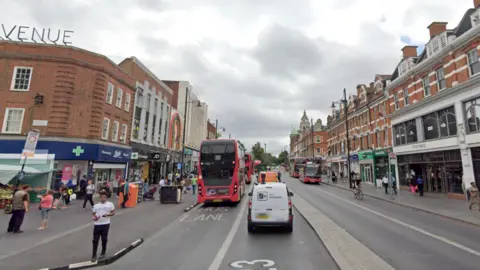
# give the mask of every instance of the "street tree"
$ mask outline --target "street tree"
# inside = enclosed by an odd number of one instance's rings
[[[280,164],[284,164],[288,163],[288,153],[287,151],[283,151],[279,154],[278,159],[278,163]]]
[[[252,146],[252,148],[251,152],[255,160],[261,160],[263,164],[265,162],[264,157],[264,149],[259,141]]]

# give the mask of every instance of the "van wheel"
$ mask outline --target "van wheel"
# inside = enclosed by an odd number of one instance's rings
[[[292,233],[293,231],[293,222],[290,222],[289,224],[285,226],[285,232],[288,233]]]
[[[247,227],[248,225],[248,233],[254,233],[255,231],[255,226],[253,224],[249,223],[248,223]]]

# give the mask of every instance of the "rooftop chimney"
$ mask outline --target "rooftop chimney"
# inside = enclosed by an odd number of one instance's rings
[[[447,30],[447,22],[433,22],[427,27],[429,30],[430,34],[430,38],[431,38],[444,32]],[[475,0],[479,2],[480,2],[480,0]]]
[[[412,57],[417,57],[417,48],[418,46],[407,45],[402,48],[403,56],[404,59]]]
[[[480,5],[480,0],[473,0],[474,2],[474,8],[478,8]]]

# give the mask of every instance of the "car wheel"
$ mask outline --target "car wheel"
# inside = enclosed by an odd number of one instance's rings
[[[254,233],[255,231],[255,226],[253,224],[249,223],[248,224],[248,233]]]

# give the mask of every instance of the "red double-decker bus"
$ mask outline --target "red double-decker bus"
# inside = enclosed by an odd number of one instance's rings
[[[253,174],[254,168],[254,162],[251,154],[250,153],[246,153],[245,156],[246,178],[246,183],[249,184],[251,183],[251,178]]]
[[[198,170],[199,177],[198,182],[198,203],[239,202],[246,191],[246,171],[244,157],[246,156],[236,140],[232,139],[218,139],[216,140],[205,140],[201,142]]]
[[[300,168],[303,168],[308,160],[308,158],[300,157],[295,157],[297,158],[292,158],[288,161],[290,161],[290,176],[292,177],[299,178],[300,174]]]

